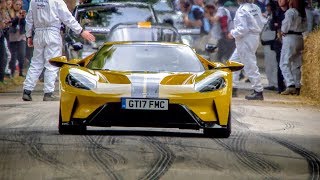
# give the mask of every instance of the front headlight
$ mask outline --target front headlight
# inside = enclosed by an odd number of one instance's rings
[[[82,89],[91,90],[97,87],[97,81],[88,77],[83,76],[85,75],[75,73],[71,73],[67,75],[66,80],[67,84],[74,87]]]
[[[221,89],[225,87],[226,85],[225,79],[222,77],[217,77],[219,78],[214,78],[212,81],[211,79],[207,81],[200,83],[196,85],[196,90],[199,92],[208,92]]]

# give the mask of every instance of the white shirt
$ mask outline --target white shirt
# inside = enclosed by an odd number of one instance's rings
[[[288,31],[301,32],[303,32],[307,30],[307,22],[303,20],[303,19],[300,15],[299,17],[299,12],[294,8],[289,8],[285,13],[285,18],[282,22],[281,31],[285,33],[288,33]]]
[[[63,23],[70,28],[77,34],[81,34],[82,28],[75,18],[73,17],[71,13],[68,9],[67,6],[63,0],[31,0],[29,8],[29,12],[27,13],[26,20],[26,34],[27,38],[32,36],[32,31],[37,29],[38,28],[55,28],[59,31],[61,27],[61,23]]]
[[[262,15],[260,8],[256,5],[252,3],[242,3],[236,12],[236,14],[234,20],[234,29],[231,30],[231,33],[234,38],[237,39],[244,37],[249,34],[258,34],[261,32],[264,25],[267,21]]]

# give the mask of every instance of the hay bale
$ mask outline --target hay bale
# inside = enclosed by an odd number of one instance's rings
[[[320,49],[320,30],[315,30],[306,37],[304,44],[303,60],[302,69],[302,80],[301,95],[308,98],[318,102],[320,103]]]

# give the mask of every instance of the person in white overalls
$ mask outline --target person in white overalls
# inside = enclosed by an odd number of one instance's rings
[[[281,32],[282,34],[282,43],[283,43],[281,51],[280,66],[285,82],[286,86],[286,90],[280,93],[283,95],[299,94],[300,90],[301,73],[302,57],[302,53],[304,45],[303,44],[303,32],[306,31],[307,24],[305,8],[305,4],[304,1],[298,0],[289,0],[289,9],[285,13],[285,18],[282,22]]]
[[[257,49],[259,45],[260,38],[259,38],[263,27],[267,20],[263,17],[260,9],[257,5],[253,4],[251,0],[238,0],[238,4],[241,4],[237,11],[234,20],[234,29],[232,29],[228,36],[230,39],[235,38],[236,48],[231,57],[230,60],[236,61],[244,64],[244,71],[247,76],[252,84],[254,90],[252,94],[245,96],[245,99],[250,100],[263,100],[263,88],[259,71],[257,64],[256,53]],[[233,84],[235,89],[239,88],[238,87],[240,71],[238,71],[233,73]]]
[[[90,32],[83,29],[68,9],[67,6],[63,0],[31,0],[29,10],[26,17],[26,33],[28,46],[34,46],[34,51],[30,66],[28,70],[26,78],[23,85],[23,94],[22,99],[25,101],[32,101],[31,93],[34,89],[41,73],[45,66],[44,79],[44,94],[43,101],[52,101],[59,99],[53,95],[57,75],[59,68],[54,66],[49,63],[49,59],[62,55],[62,38],[60,33],[61,23],[63,23],[70,28],[77,34],[89,41],[95,41],[95,37]],[[32,33],[33,29],[35,33],[33,38]]]

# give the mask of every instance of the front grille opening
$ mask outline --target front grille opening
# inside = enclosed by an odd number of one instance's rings
[[[108,103],[105,107],[97,110],[93,115],[88,118],[88,125],[93,126],[118,126],[141,127],[158,127],[188,129],[200,129],[199,124],[193,118],[181,105],[175,104],[169,104],[169,107],[167,111],[160,111],[156,110],[152,111],[148,110],[131,110],[121,109],[121,103]]]

